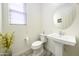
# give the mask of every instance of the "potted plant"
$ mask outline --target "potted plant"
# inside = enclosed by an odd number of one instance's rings
[[[3,37],[2,44],[3,44],[4,52],[5,54],[3,55],[11,55],[11,48],[13,41],[13,33],[11,32],[6,33]]]

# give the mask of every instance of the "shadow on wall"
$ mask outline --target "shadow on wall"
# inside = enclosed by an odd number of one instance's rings
[[[77,37],[76,38],[76,45],[74,46],[64,45],[64,54],[63,52],[64,56],[79,56],[79,36]]]

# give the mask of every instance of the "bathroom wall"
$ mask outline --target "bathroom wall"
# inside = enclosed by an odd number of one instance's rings
[[[1,3],[0,4],[0,32],[2,32],[2,14]]]
[[[54,26],[53,21],[53,15],[57,8],[61,6],[63,4],[59,4],[53,3],[55,4],[49,3],[51,4],[47,3],[46,4],[42,4],[42,15],[43,25],[43,29],[46,34],[50,34],[60,31],[60,29],[58,29]],[[71,26],[67,29],[63,30],[65,33],[66,34],[71,35],[75,35],[76,36],[76,40],[77,42],[76,46],[72,46],[64,45],[64,55],[71,55],[72,57],[72,55],[76,56],[74,55],[79,56],[79,5],[76,5],[76,9],[75,7],[76,11],[76,16],[75,20]],[[48,49],[54,53],[54,41],[53,43],[50,39],[48,42]]]
[[[14,39],[13,50],[13,54],[16,54],[22,52],[22,51],[30,49],[31,45],[31,43],[37,40],[38,38],[39,40],[39,35],[41,32],[42,27],[41,29],[42,25],[41,27],[40,13],[40,4],[36,3],[38,4],[31,3],[27,3],[27,8],[26,6],[27,11],[26,9],[27,15],[27,17],[26,21],[27,19],[27,24],[25,25],[10,25],[8,21],[9,20],[8,17],[8,9],[7,8],[8,4],[3,4],[3,16],[2,14],[3,18],[2,24],[3,22],[2,28],[3,32],[14,32]],[[29,39],[28,44],[26,43],[24,39],[25,39],[26,36],[28,36],[30,40]]]

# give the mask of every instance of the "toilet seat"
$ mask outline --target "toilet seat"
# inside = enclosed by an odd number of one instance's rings
[[[32,44],[32,49],[38,49],[42,47],[42,41],[37,41],[33,43]]]

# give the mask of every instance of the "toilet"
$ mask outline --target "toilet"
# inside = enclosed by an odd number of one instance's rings
[[[44,34],[40,34],[40,40],[33,42],[31,47],[33,51],[32,57],[33,56],[40,56],[44,55],[45,51],[44,53],[44,46],[43,48],[44,43],[48,42],[47,41],[46,36]]]

